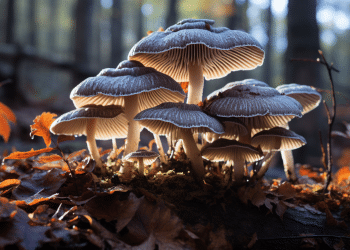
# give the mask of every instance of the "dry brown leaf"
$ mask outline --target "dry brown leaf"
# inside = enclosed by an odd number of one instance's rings
[[[31,130],[30,136],[39,136],[43,137],[45,143],[47,147],[49,147],[51,143],[51,139],[50,128],[51,125],[55,119],[53,118],[57,116],[58,115],[51,113],[47,112],[43,112],[40,116],[37,116],[34,120],[34,124],[30,126]]]
[[[345,181],[349,179],[350,177],[350,167],[346,166],[341,168],[340,168],[335,175],[334,181],[335,179],[335,181],[338,185],[341,184],[342,181]]]
[[[277,192],[278,194],[283,195],[284,198],[282,199],[286,200],[289,199],[294,198],[297,193],[294,187],[288,182],[284,182],[278,187]]]
[[[255,232],[252,237],[251,241],[248,243],[247,248],[249,249],[253,247],[258,239],[257,234],[256,232]]]
[[[40,156],[38,160],[36,161],[39,163],[44,164],[42,163],[47,163],[55,161],[58,161],[63,159],[60,155],[54,154],[52,155],[44,156]]]
[[[71,159],[80,155],[86,151],[86,149],[82,149],[82,150],[77,151],[70,154],[67,158],[67,160],[73,160]]]
[[[20,180],[16,179],[7,179],[3,181],[0,184],[0,189],[7,189],[14,186],[18,185],[22,182]]]
[[[50,152],[56,148],[49,148],[51,147],[47,148],[36,150],[33,149],[29,151],[25,152],[19,152],[19,151],[12,153],[3,159],[3,160],[12,159],[26,159],[43,153],[47,153]]]
[[[155,144],[155,139],[153,139],[149,141],[148,148],[151,152],[152,150],[153,144]]]
[[[10,132],[10,126],[7,119],[4,116],[0,115],[0,134],[3,138],[6,143],[7,143],[9,138]]]
[[[188,88],[189,82],[182,82],[180,83],[181,87],[185,93],[188,93]]]
[[[13,123],[16,123],[16,119],[15,115],[9,107],[4,104],[0,102],[0,116],[3,116],[8,120]]]
[[[226,233],[227,235],[225,228],[222,226],[214,232],[212,231],[210,231],[209,236],[210,243],[207,249],[210,250],[222,249],[223,250],[229,250],[233,249],[232,245],[226,240]]]
[[[279,203],[278,201],[276,205],[276,209],[275,211],[278,216],[283,220],[283,216],[288,207],[285,203],[284,201],[279,201]]]

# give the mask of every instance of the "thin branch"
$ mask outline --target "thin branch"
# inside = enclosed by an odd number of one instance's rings
[[[327,169],[327,166],[326,155],[322,139],[322,135],[320,130],[318,131],[319,133],[319,137],[321,149],[322,155],[322,162],[324,166],[325,169]]]
[[[340,71],[333,67],[333,63],[329,64],[325,58],[322,51],[318,50],[319,54],[320,54],[321,58],[317,58],[317,60],[309,59],[291,59],[291,61],[299,61],[317,63],[321,64],[326,66],[328,73],[331,85],[332,103],[333,114],[330,114],[329,109],[325,102],[324,101],[324,105],[326,109],[328,120],[329,129],[328,130],[327,154],[327,178],[325,187],[324,191],[327,191],[329,185],[331,181],[331,175],[333,162],[332,155],[332,148],[331,133],[335,118],[336,114],[336,103],[334,87],[333,79],[332,75],[332,71],[338,72]]]

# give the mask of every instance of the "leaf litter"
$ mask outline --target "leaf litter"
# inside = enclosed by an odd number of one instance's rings
[[[325,226],[348,231],[347,224],[350,220],[350,170],[346,165],[335,174],[329,193],[323,194],[325,179],[324,171],[305,165],[299,165],[299,182],[293,184],[276,179],[270,181],[253,179],[244,186],[238,187],[227,185],[228,173],[211,167],[210,163],[206,162],[208,170],[204,184],[198,185],[189,173],[190,164],[183,152],[178,153],[165,164],[155,163],[145,169],[146,176],[139,176],[135,168],[128,177],[116,171],[123,165],[116,156],[107,159],[108,176],[101,176],[95,169],[94,163],[85,149],[69,154],[62,154],[58,144],[75,139],[70,137],[58,137],[57,146],[50,148],[52,138],[47,136],[50,124],[54,121],[55,114],[47,113],[34,119],[36,126],[32,127],[33,134],[43,137],[46,148],[24,152],[13,152],[4,158],[0,171],[0,248],[15,246],[24,249],[45,249],[49,247],[60,248],[95,249],[230,249],[237,247],[259,249],[263,240],[249,220],[246,225],[239,220],[243,211],[262,218],[276,218],[283,223],[285,213],[290,209],[298,208],[316,215],[325,214]],[[325,244],[339,250],[349,239],[341,238],[333,244],[310,235],[298,235],[302,238],[300,246],[320,247]],[[111,148],[100,152],[102,154],[111,154]],[[60,151],[61,155],[51,152]],[[123,150],[121,146],[117,155]]]

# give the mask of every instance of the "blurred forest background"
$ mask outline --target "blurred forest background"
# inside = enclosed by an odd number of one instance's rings
[[[302,62],[291,62],[290,58],[317,58],[319,48],[323,51],[328,61],[332,62],[341,73],[334,73],[334,78],[337,101],[338,122],[350,120],[348,101],[350,97],[349,81],[350,77],[350,0],[344,0],[179,0],[0,0],[0,82],[9,82],[0,88],[0,101],[9,106],[15,113],[18,120],[17,125],[13,126],[9,142],[5,144],[1,141],[1,150],[15,146],[19,150],[27,151],[32,147],[36,149],[43,147],[41,139],[30,140],[29,127],[35,117],[45,111],[60,114],[75,109],[69,98],[70,90],[87,77],[94,76],[103,68],[116,67],[120,61],[125,60],[131,47],[151,30],[156,31],[160,27],[166,28],[184,18],[206,18],[216,20],[215,27],[225,26],[231,29],[244,30],[254,36],[264,47],[266,54],[263,66],[251,71],[233,72],[224,78],[205,82],[204,98],[213,91],[232,81],[253,78],[264,81],[274,87],[288,83],[307,84],[322,89],[330,89],[327,71],[321,65]],[[307,163],[319,166],[321,153],[318,133],[320,129],[326,142],[327,122],[324,108],[321,104],[316,110],[291,123],[291,129],[307,138],[308,144],[295,152],[296,162]],[[330,93],[324,92],[323,97],[330,105]],[[342,140],[338,146],[344,147],[349,142]],[[112,146],[110,142],[101,145]]]

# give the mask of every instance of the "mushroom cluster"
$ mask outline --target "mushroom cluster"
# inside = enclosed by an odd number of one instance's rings
[[[140,132],[142,128],[146,128],[154,134],[162,163],[166,161],[159,136],[165,134],[171,147],[174,140],[182,140],[185,152],[191,163],[191,171],[197,179],[203,180],[205,173],[203,158],[212,161],[224,161],[234,169],[234,179],[238,182],[246,175],[245,163],[259,160],[270,151],[288,151],[306,144],[305,139],[288,130],[288,122],[317,106],[320,100],[320,95],[312,89],[295,84],[275,89],[260,81],[251,79],[230,83],[209,95],[202,104],[204,79],[210,80],[223,77],[233,71],[242,70],[250,70],[262,65],[264,58],[264,50],[257,40],[247,33],[222,27],[214,28],[214,20],[202,19],[186,19],[164,30],[160,30],[152,33],[135,44],[130,51],[127,60],[120,63],[117,68],[103,69],[97,76],[88,78],[75,87],[69,96],[77,109],[60,116],[51,126],[51,131],[57,134],[86,135],[88,147],[93,158],[104,174],[106,170],[99,156],[95,139],[127,138],[123,161],[138,161],[140,175],[144,172],[144,164],[149,164],[159,156],[153,152],[139,151]],[[194,134],[200,134],[206,141],[199,149]],[[186,104],[184,102],[186,96],[179,82],[189,82]],[[289,177],[294,178],[291,168],[287,167]]]

